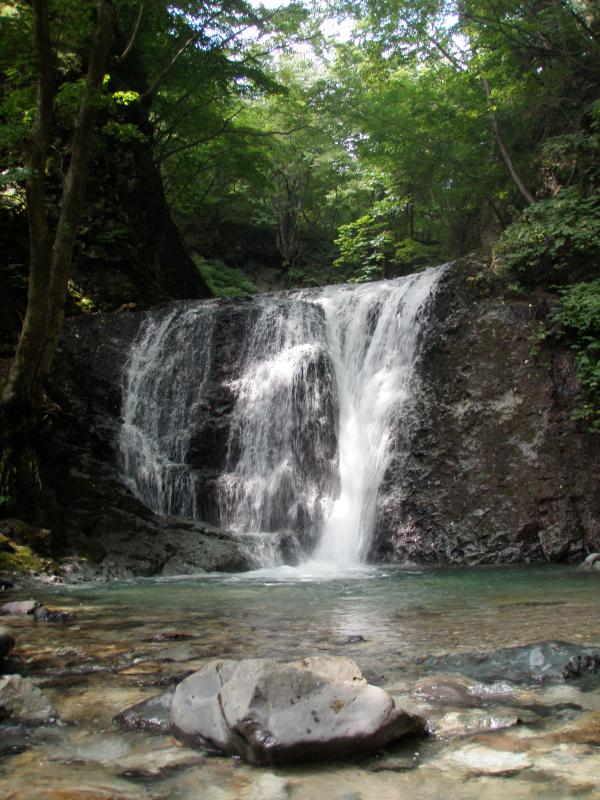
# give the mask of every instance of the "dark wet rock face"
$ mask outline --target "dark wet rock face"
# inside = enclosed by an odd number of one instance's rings
[[[488,285],[484,265],[462,259],[444,274],[432,305],[431,319],[418,369],[420,382],[416,398],[409,453],[391,463],[380,491],[378,519],[370,557],[373,561],[467,564],[581,560],[586,553],[600,548],[600,451],[596,437],[570,418],[580,395],[571,358],[566,350],[543,348],[537,356],[531,354],[539,319],[536,301],[506,298],[495,282]]]
[[[397,709],[393,700],[384,690],[367,684],[356,665],[346,658],[315,658],[292,664],[281,664],[265,659],[251,659],[244,661],[213,661],[178,685],[171,709],[172,730],[183,740],[217,752],[241,756],[252,763],[272,764],[320,759],[334,759],[369,753],[405,735],[424,733],[424,720]]]
[[[214,526],[192,520],[153,514],[124,484],[118,469],[119,441],[121,426],[123,380],[131,345],[146,317],[146,313],[122,312],[75,319],[67,321],[56,364],[54,395],[61,405],[61,411],[54,420],[51,436],[41,443],[46,471],[43,477],[44,486],[53,488],[22,514],[52,528],[53,552],[62,556],[61,576],[69,581],[121,578],[132,575],[181,574],[202,571],[236,571],[250,568],[256,563],[236,539]],[[198,462],[195,467],[207,482],[209,477]]]
[[[375,531],[368,558],[374,562],[466,564],[581,560],[588,552],[600,550],[599,450],[596,439],[570,418],[580,395],[568,351],[543,349],[538,357],[531,357],[531,339],[540,320],[535,302],[505,297],[499,285],[487,279],[484,265],[464,258],[445,272],[428,312],[432,316],[424,329],[416,390],[407,419],[398,422],[398,446],[379,490]],[[52,551],[75,559],[66,569],[67,578],[116,577],[252,568],[257,562],[244,543],[203,523],[154,515],[124,485],[118,470],[124,374],[132,344],[148,316],[143,313],[127,312],[68,320],[56,365],[54,394],[61,407],[46,445],[44,485],[54,489],[40,497],[35,511],[23,510],[22,517],[51,529]],[[239,443],[235,433],[235,405],[250,332],[261,312],[257,300],[223,300],[210,303],[214,320],[208,370],[183,457],[195,494],[195,517],[215,522],[223,511],[218,484],[226,472],[235,493]],[[292,393],[295,405],[310,405],[312,389],[324,399],[313,425],[303,424],[294,431],[294,478],[291,488],[282,483],[280,503],[288,516],[263,512],[261,530],[286,531],[279,545],[279,555],[292,564],[313,547],[317,525],[308,503],[290,500],[300,481],[307,497],[335,492],[337,420],[330,366],[326,358],[317,355]],[[153,318],[165,318],[177,307],[170,305],[151,311]],[[182,314],[194,304],[181,303]]]
[[[420,665],[436,672],[445,672],[458,673],[480,681],[509,681],[513,683],[535,683],[560,682],[587,676],[595,676],[600,684],[600,649],[561,641],[548,641],[528,645],[505,648],[491,652],[477,652],[424,657],[418,661]],[[452,683],[449,692],[455,691],[462,696],[462,688]]]

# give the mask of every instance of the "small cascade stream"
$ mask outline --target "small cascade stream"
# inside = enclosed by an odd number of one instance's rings
[[[125,379],[120,459],[124,479],[140,499],[158,513],[199,518],[213,515],[208,520],[236,533],[264,536],[271,542],[290,535],[305,557],[346,566],[358,565],[366,558],[375,523],[379,488],[392,458],[401,461],[408,445],[419,348],[426,328],[427,308],[444,266],[398,279],[357,286],[338,286],[261,297],[235,305],[206,301],[149,314],[134,342]],[[275,545],[263,548],[265,566],[286,560]]]

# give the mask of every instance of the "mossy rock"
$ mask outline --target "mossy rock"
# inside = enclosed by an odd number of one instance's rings
[[[30,547],[35,550],[43,552],[47,551],[50,546],[51,538],[52,534],[50,529],[35,526],[15,518],[0,520],[0,534],[2,534],[8,539],[13,540],[16,544]]]
[[[0,571],[13,572],[33,571],[38,572],[48,571],[51,566],[50,562],[41,558],[29,547],[24,545],[20,545],[4,535],[0,532]]]

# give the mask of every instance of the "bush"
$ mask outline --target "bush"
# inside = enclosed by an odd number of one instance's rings
[[[501,266],[502,270],[516,277],[524,285],[561,285],[594,278],[600,273],[600,196],[582,197],[577,190],[571,188],[560,191],[555,197],[535,203],[524,211],[520,220],[507,227],[500,237],[495,249],[495,255]]]
[[[575,354],[577,374],[586,395],[586,400],[575,415],[590,422],[590,429],[600,433],[600,278],[590,282],[577,284],[561,290],[561,301],[559,306],[553,313],[551,319],[557,327],[555,333],[561,339],[569,343]]]
[[[200,273],[216,297],[241,297],[250,296],[256,292],[257,288],[239,269],[228,267],[220,262],[211,262],[199,256],[194,256],[194,261]]]
[[[351,274],[351,282],[361,283],[382,278],[392,274],[407,274],[429,264],[439,261],[440,253],[438,246],[425,244],[411,238],[400,238],[390,221],[370,213],[350,223],[340,226],[335,244],[339,247],[340,255],[334,262],[334,266],[348,270]]]

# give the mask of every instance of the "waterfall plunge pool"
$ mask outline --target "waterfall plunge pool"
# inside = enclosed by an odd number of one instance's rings
[[[598,797],[600,786],[600,687],[591,680],[510,683],[510,698],[493,698],[469,707],[424,702],[412,693],[415,682],[436,671],[423,657],[484,651],[550,640],[599,645],[600,594],[596,577],[565,567],[439,569],[371,567],[328,575],[321,567],[265,569],[237,575],[203,575],[174,579],[146,579],[98,585],[48,588],[37,598],[49,606],[75,612],[73,624],[37,624],[29,618],[7,618],[18,643],[12,660],[16,670],[35,678],[66,724],[24,730],[1,727],[0,795],[9,798],[114,798],[192,798],[200,800],[318,800],[382,800],[407,796],[455,798],[533,798]],[[325,654],[353,657],[370,680],[387,688],[401,706],[424,713],[436,733],[432,738],[404,744],[359,762],[258,769],[233,759],[210,758],[200,765],[171,736],[119,730],[112,725],[113,716],[137,701],[156,695],[213,657],[271,657],[284,661]]]

